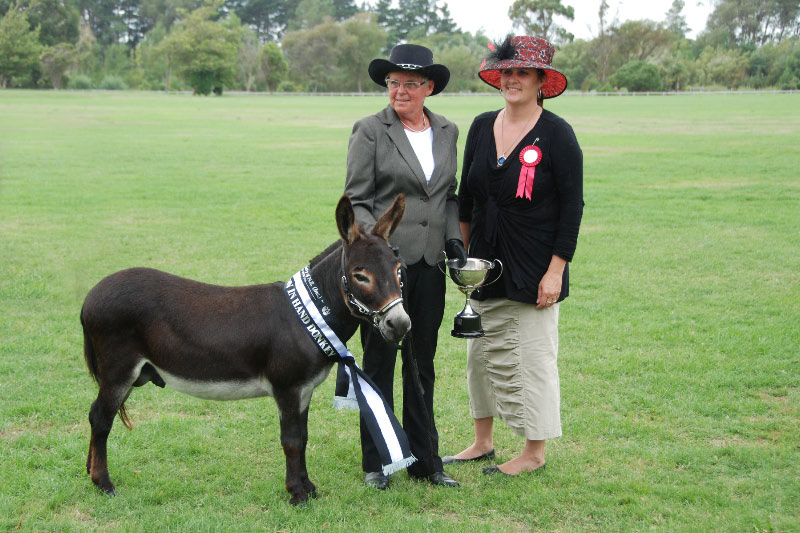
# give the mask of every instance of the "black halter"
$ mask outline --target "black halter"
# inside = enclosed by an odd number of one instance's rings
[[[341,277],[343,289],[347,298],[348,306],[355,315],[360,315],[366,318],[372,322],[374,326],[378,326],[381,319],[394,307],[403,303],[403,298],[399,297],[387,303],[384,307],[377,311],[371,309],[357,298],[350,290],[345,270],[344,253],[344,248],[342,248],[341,255]],[[402,291],[402,281],[401,283],[401,293]]]

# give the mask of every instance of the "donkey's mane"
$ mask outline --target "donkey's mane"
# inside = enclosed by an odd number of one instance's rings
[[[340,239],[330,245],[324,250],[315,257],[310,260],[310,268],[314,267],[322,261],[329,255],[333,253],[339,249],[342,245],[342,240]]]

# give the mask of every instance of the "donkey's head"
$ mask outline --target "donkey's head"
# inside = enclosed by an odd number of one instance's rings
[[[402,218],[405,208],[405,197],[399,194],[392,205],[378,220],[370,233],[365,233],[356,221],[351,202],[348,196],[343,196],[336,207],[336,218],[339,231],[343,241],[342,266],[343,287],[350,310],[354,315],[373,322],[385,339],[390,342],[399,342],[411,328],[411,322],[402,304],[401,261],[394,253],[388,243],[389,236],[393,233]]]

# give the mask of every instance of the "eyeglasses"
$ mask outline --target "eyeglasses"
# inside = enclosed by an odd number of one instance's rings
[[[391,89],[398,89],[401,85],[404,86],[407,91],[411,91],[415,90],[428,83],[429,80],[424,81],[420,82],[410,81],[403,82],[389,78],[386,78],[385,81],[386,85]]]

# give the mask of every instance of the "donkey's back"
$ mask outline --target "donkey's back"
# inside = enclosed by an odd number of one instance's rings
[[[152,381],[160,385],[165,384],[187,394],[210,399],[235,399],[273,395],[275,385],[291,386],[311,379],[331,363],[313,351],[297,349],[300,331],[283,292],[283,283],[235,287],[226,287],[199,282],[149,268],[132,268],[115,273],[101,280],[87,295],[81,314],[85,335],[85,356],[93,375],[98,379],[97,358],[99,349],[103,355],[103,373],[119,375],[120,387],[140,385]],[[284,354],[280,364],[270,364],[271,354]]]

